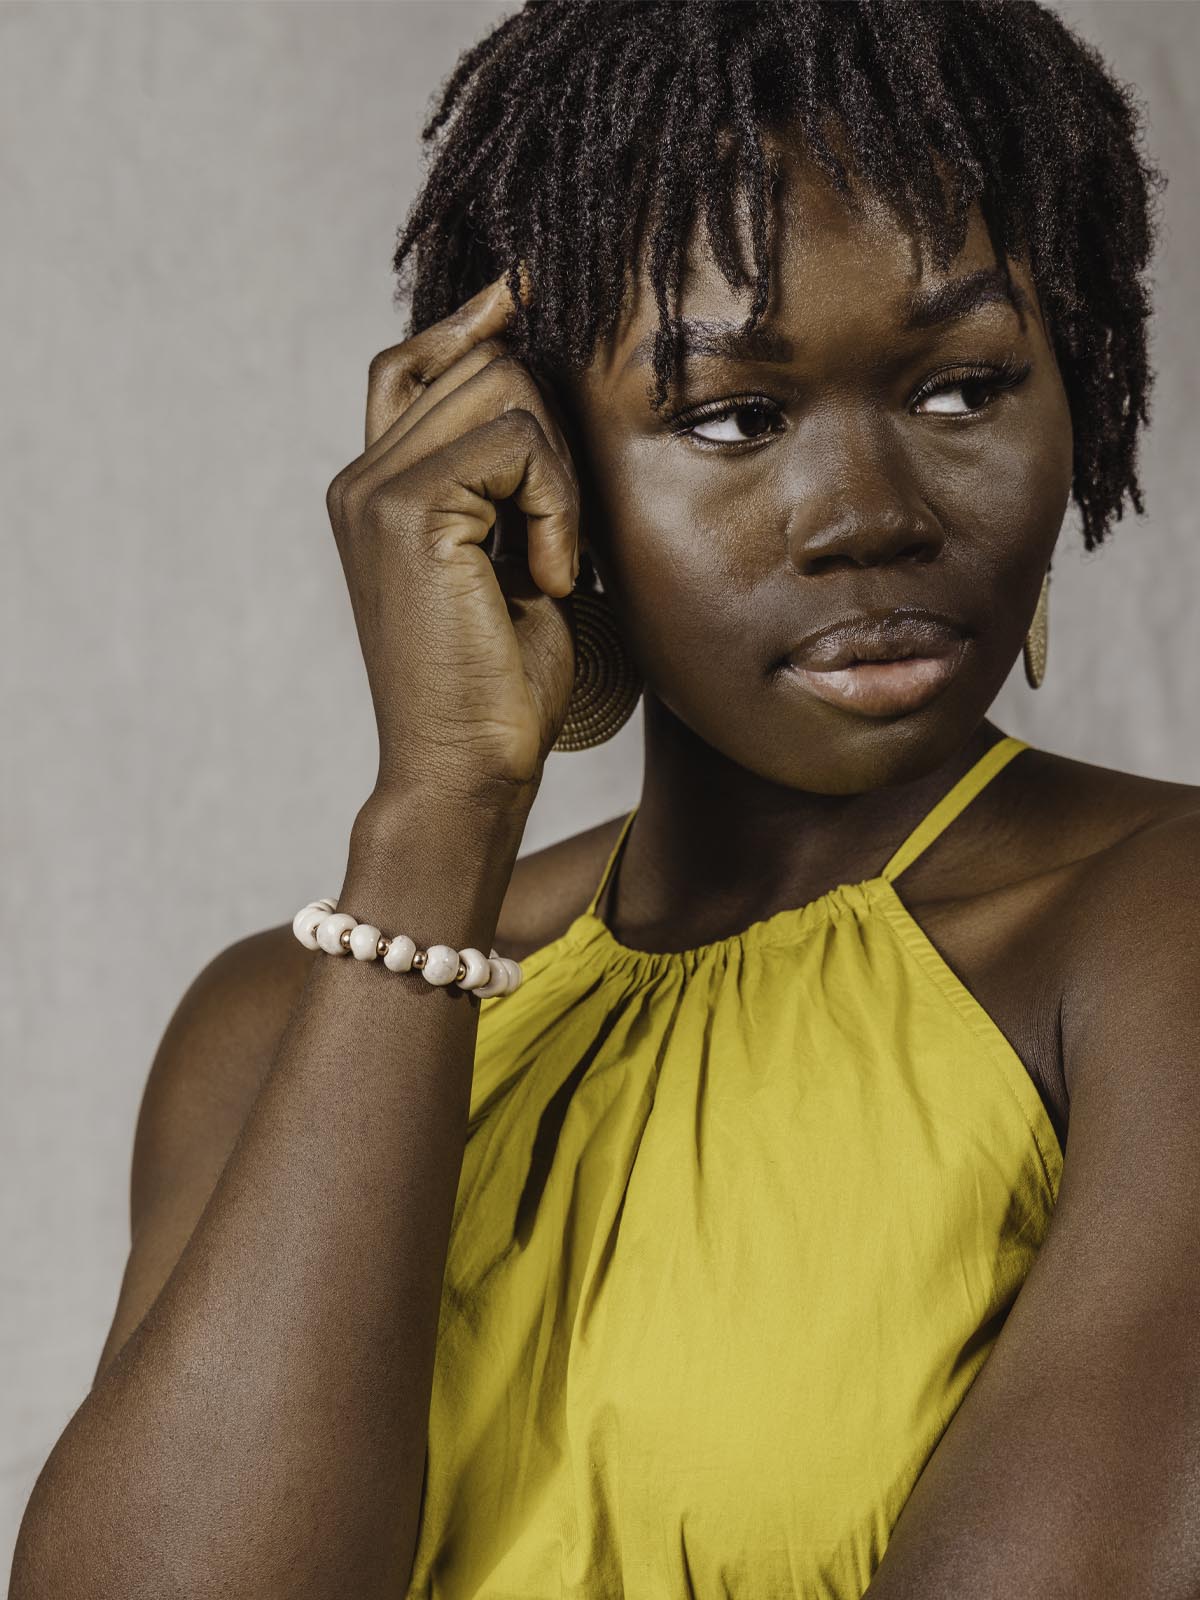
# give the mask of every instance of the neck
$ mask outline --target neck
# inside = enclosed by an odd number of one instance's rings
[[[806,904],[837,884],[876,877],[892,853],[929,809],[1004,733],[984,719],[965,745],[917,779],[898,783],[884,779],[860,793],[832,795],[780,786],[730,761],[699,738],[647,690],[644,705],[644,778],[638,813],[600,911],[616,938],[637,948],[683,949],[724,937],[787,908]]]

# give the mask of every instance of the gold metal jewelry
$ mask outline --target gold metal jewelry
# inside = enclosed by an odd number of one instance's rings
[[[1051,569],[1047,568],[1042,584],[1033,618],[1023,646],[1024,665],[1027,681],[1034,690],[1040,687],[1045,675],[1048,646],[1048,599]]]
[[[575,679],[565,720],[552,749],[556,751],[579,751],[599,745],[614,736],[632,715],[642,692],[643,682],[620,634],[609,602],[600,594],[573,592],[569,598],[575,629]]]

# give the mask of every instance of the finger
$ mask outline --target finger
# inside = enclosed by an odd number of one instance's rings
[[[549,442],[573,476],[574,470],[569,447],[547,395],[527,367],[511,356],[503,339],[492,337],[473,348],[420,394],[362,458],[361,467],[369,467],[403,438],[408,438],[427,417],[437,411],[437,429],[424,430],[419,440],[413,440],[412,453],[397,457],[409,465],[448,442],[452,437],[510,409],[528,409],[536,415]]]
[[[522,365],[503,357],[488,363],[427,410],[417,422],[399,432],[399,423],[386,437],[396,436],[394,445],[376,455],[369,467],[356,476],[353,493],[363,499],[401,473],[409,472],[426,458],[441,453],[450,454],[464,435],[506,414],[527,413],[537,420],[541,441],[551,448],[569,485],[572,498],[578,505],[580,490],[571,455],[534,379]],[[567,553],[571,583],[575,576],[575,559],[578,554],[578,526],[575,541]],[[526,529],[526,543],[530,542],[531,529]]]
[[[476,344],[504,330],[514,306],[504,275],[479,291],[447,317],[400,344],[378,353],[370,363],[365,439],[368,450],[422,391]],[[522,298],[528,303],[532,287],[522,264]]]
[[[383,460],[378,465],[382,480],[369,489],[365,481],[355,484],[355,493],[376,504],[394,498],[398,522],[412,526],[414,516],[438,544],[484,543],[496,519],[496,501],[511,498],[527,518],[527,564],[534,580],[545,593],[562,598],[571,592],[574,579],[573,557],[578,544],[579,500],[577,485],[550,445],[535,414],[515,408],[457,436],[449,447],[429,454],[399,475],[386,473]],[[405,450],[407,439],[395,448]]]

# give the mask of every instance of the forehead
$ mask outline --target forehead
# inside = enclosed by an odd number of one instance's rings
[[[762,325],[769,339],[772,330],[792,339],[819,340],[825,332],[844,338],[848,332],[882,336],[904,325],[917,292],[997,263],[979,205],[970,211],[964,246],[943,274],[913,228],[876,192],[852,178],[850,198],[839,193],[795,140],[776,133],[763,139],[776,170],[768,229],[770,296]],[[688,237],[679,309],[683,320],[717,325],[745,320],[752,301],[750,282],[731,289],[713,256],[700,216],[695,217]],[[645,354],[660,319],[644,250],[614,341],[596,352],[596,375],[613,376]],[[749,213],[743,197],[734,216],[736,254],[747,276],[752,272]],[[1037,313],[1036,291],[1022,262],[1011,260],[1012,277]]]

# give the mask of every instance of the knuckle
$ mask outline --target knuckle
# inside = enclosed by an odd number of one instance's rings
[[[371,360],[368,367],[369,378],[369,384],[372,389],[380,388],[385,385],[394,363],[394,357],[391,349],[377,353]]]
[[[373,357],[369,367],[369,393],[405,406],[424,385],[424,380],[418,369],[418,361],[405,344],[383,350]]]
[[[503,338],[492,336],[479,342],[475,347],[476,351],[484,356],[489,363],[501,363],[505,365],[516,365]]]
[[[412,546],[419,540],[424,528],[423,499],[406,477],[392,477],[370,489],[359,506],[355,521],[368,537],[377,540],[388,540],[391,547]]]
[[[524,406],[518,405],[505,409],[504,420],[510,430],[524,443],[533,444],[541,435],[541,428],[538,419],[532,410]]]
[[[371,487],[366,493],[357,509],[357,520],[374,532],[390,529],[395,525],[398,499],[393,480],[388,479]]]
[[[348,469],[343,469],[334,476],[327,489],[325,498],[326,508],[331,520],[336,524],[340,522],[342,515],[348,478]]]
[[[398,345],[385,348],[374,355],[369,364],[369,375],[373,382],[385,379],[393,369],[403,364],[405,345]]]

